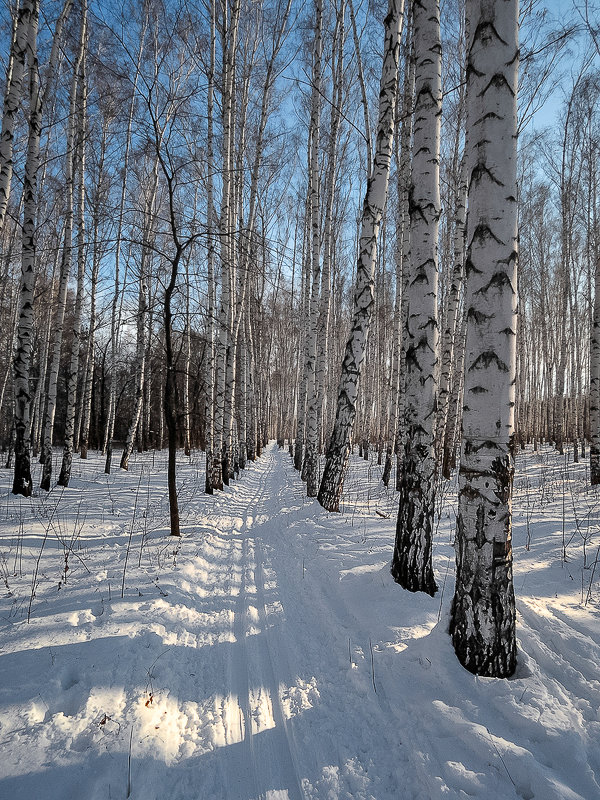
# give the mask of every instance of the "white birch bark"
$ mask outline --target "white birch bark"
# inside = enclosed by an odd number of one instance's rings
[[[463,155],[460,172],[460,178],[456,200],[453,239],[453,267],[449,293],[447,312],[445,318],[440,378],[438,422],[439,428],[438,436],[439,450],[442,454],[442,473],[445,479],[449,479],[451,474],[448,470],[449,460],[443,451],[447,427],[451,393],[452,379],[456,380],[456,374],[452,376],[452,371],[455,365],[456,344],[460,320],[458,314],[461,288],[463,283],[467,188],[466,160]]]
[[[70,91],[69,110],[67,121],[67,128],[65,166],[65,224],[56,312],[54,317],[52,355],[49,373],[43,441],[42,464],[42,477],[40,485],[43,490],[49,491],[52,474],[52,447],[54,422],[56,409],[58,376],[60,364],[68,284],[72,264],[74,207],[74,172],[76,153],[77,101],[81,62],[78,55],[74,68]]]
[[[79,175],[77,214],[77,280],[75,306],[74,311],[69,369],[67,380],[67,402],[64,445],[61,469],[57,483],[61,486],[68,486],[71,473],[74,443],[75,422],[81,327],[85,271],[85,152],[87,92],[85,61],[85,55],[87,20],[87,0],[82,0],[81,9],[81,25],[79,47],[76,63],[78,74],[78,82],[76,102],[77,106],[76,112],[77,140],[74,156]]]
[[[216,392],[215,401],[215,441],[213,487],[219,489],[229,482],[229,463],[227,449],[230,439],[231,409],[228,409],[228,381],[227,368],[232,369],[234,285],[234,253],[232,224],[233,202],[233,171],[234,127],[233,111],[234,93],[234,69],[240,11],[240,0],[234,0],[230,20],[227,19],[227,3],[224,7],[223,38],[222,149],[222,193],[220,223],[221,257],[221,289],[215,377]]]
[[[590,395],[589,406],[590,428],[590,485],[600,485],[600,479],[600,250],[598,232],[594,237],[594,245],[590,249],[590,255],[593,262],[594,286],[590,348]],[[590,193],[592,202],[588,203],[588,213],[592,218],[589,229],[597,231],[597,225],[596,180],[595,160],[590,157]],[[592,146],[590,137],[590,151]]]
[[[470,671],[484,676],[509,677],[516,667],[515,606],[512,576],[511,516],[516,358],[515,338],[517,318],[517,209],[516,164],[518,41],[518,1],[467,0],[468,59],[467,74],[467,155],[469,182],[466,272],[467,331],[458,512],[456,538],[456,585],[450,627],[454,648],[461,663]]]
[[[214,187],[215,160],[214,153],[214,88],[216,57],[216,0],[210,0],[210,51],[207,94],[207,260],[207,290],[208,294],[207,335],[207,351],[205,375],[206,395],[205,408],[206,430],[206,447],[205,492],[212,495],[214,488],[218,488],[219,474],[216,470],[215,446],[215,328],[216,293],[215,276],[215,246],[213,234],[213,225],[215,220]]]
[[[306,427],[306,406],[308,378],[306,352],[308,337],[307,325],[303,324],[302,328],[300,348],[302,366],[299,379],[297,410],[297,424],[294,453],[294,466],[298,473],[302,471],[304,463],[304,451]],[[302,261],[301,302],[301,320],[306,320],[309,316],[310,303],[311,265],[310,255],[311,251],[309,238],[310,234],[310,228],[309,224],[310,214],[309,198],[307,194],[303,243]]]
[[[338,165],[338,144],[342,110],[343,96],[344,49],[345,33],[344,26],[345,4],[342,0],[338,8],[332,48],[332,97],[327,155],[327,174],[325,190],[325,216],[323,232],[323,258],[317,336],[316,387],[316,417],[318,428],[318,451],[322,452],[328,357],[328,341],[331,298],[331,271],[334,247],[333,237],[334,233],[333,217]]]
[[[435,423],[438,381],[438,327],[437,314],[438,232],[440,211],[439,162],[441,107],[441,48],[439,18],[439,3],[435,0],[415,0],[413,7],[415,62],[415,101],[411,187],[409,201],[411,236],[411,253],[407,292],[407,316],[405,324],[405,361],[404,452],[401,466],[399,508],[391,572],[395,580],[410,591],[423,591],[433,595],[436,590],[431,558],[435,500]]]
[[[403,0],[390,0],[384,23],[384,50],[379,99],[379,113],[373,171],[369,179],[363,206],[354,298],[353,322],[342,365],[334,427],[328,446],[326,462],[318,496],[321,505],[329,511],[338,510],[349,452],[351,435],[356,411],[359,378],[365,354],[373,304],[374,273],[377,249],[377,239],[386,201],[393,142],[401,31],[403,16]]]
[[[26,63],[30,26],[32,18],[36,12],[33,0],[25,0],[17,12],[16,25],[13,30],[7,75],[7,83],[3,107],[2,129],[0,135],[0,234],[3,229],[10,195],[13,167],[14,129],[18,111],[21,104],[23,79]]]
[[[39,7],[37,1],[31,5],[26,34],[29,75],[29,136],[24,178],[24,203],[22,245],[21,278],[19,297],[19,317],[17,331],[17,342],[14,363],[14,397],[15,459],[12,492],[27,497],[32,494],[32,484],[30,464],[30,441],[29,437],[30,395],[29,380],[32,351],[36,245],[36,222],[38,191],[39,148],[41,125],[41,102],[38,77],[37,42]]]
[[[184,343],[185,358],[184,363],[183,388],[183,416],[184,454],[189,457],[191,453],[190,428],[190,379],[191,357],[191,331],[190,298],[191,288],[190,283],[189,258],[186,261],[186,297]],[[140,391],[140,397],[142,397],[142,391]]]
[[[318,324],[320,300],[321,268],[321,200],[319,159],[322,64],[322,41],[323,9],[322,0],[315,0],[315,30],[313,52],[311,112],[309,128],[309,197],[310,219],[311,287],[306,353],[307,395],[305,465],[302,478],[307,480],[307,497],[316,497],[318,489],[318,465],[317,442],[318,429],[317,410],[317,397],[318,393],[316,369]]]
[[[387,488],[391,474],[393,455],[401,464],[402,420],[404,404],[404,375],[403,324],[406,314],[406,289],[408,274],[408,261],[410,254],[410,229],[408,215],[408,203],[410,184],[410,168],[415,69],[412,54],[412,7],[409,6],[405,28],[405,42],[406,60],[400,117],[402,127],[396,137],[395,158],[396,163],[398,204],[397,208],[395,262],[395,293],[391,388],[390,441],[388,446],[382,481]],[[399,489],[400,468],[396,469],[396,488]]]

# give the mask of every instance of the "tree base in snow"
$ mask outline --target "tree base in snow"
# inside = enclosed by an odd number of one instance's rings
[[[12,493],[26,497],[30,497],[32,493],[32,483],[30,461],[30,453],[29,448],[23,439],[23,435],[17,432],[14,451],[15,455],[15,464],[13,482]]]
[[[410,537],[402,537],[397,534],[396,543],[390,571],[396,583],[411,592],[423,592],[433,597],[438,589],[430,561],[423,563],[420,547],[411,546],[410,541],[406,543],[402,540]]]

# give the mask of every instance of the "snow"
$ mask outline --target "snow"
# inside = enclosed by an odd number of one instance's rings
[[[0,566],[4,583],[0,603],[0,797],[15,800],[219,799],[238,800],[421,800],[470,798],[536,800],[593,800],[600,797],[600,569],[600,493],[586,486],[586,463],[571,464],[548,450],[519,456],[514,508],[515,585],[518,611],[519,667],[513,680],[480,679],[463,670],[455,658],[447,632],[454,571],[453,534],[456,485],[447,485],[441,499],[434,560],[440,590],[434,598],[400,590],[389,574],[397,499],[380,481],[381,467],[353,458],[340,514],[329,514],[307,499],[287,452],[272,446],[228,490],[210,497],[203,494],[203,455],[182,456],[178,465],[183,537],[169,539],[165,453],[135,455],[129,471],[103,475],[103,459],[75,460],[72,486],[25,500],[10,494],[10,471],[0,473]]]

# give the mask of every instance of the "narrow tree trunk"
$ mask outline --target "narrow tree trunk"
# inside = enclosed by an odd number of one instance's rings
[[[15,461],[12,492],[27,497],[32,493],[29,428],[30,402],[29,378],[32,352],[34,287],[35,281],[35,234],[38,193],[39,148],[41,124],[41,102],[38,78],[37,47],[37,37],[39,10],[38,2],[31,4],[26,36],[29,71],[29,94],[30,102],[28,146],[24,177],[24,205],[19,318],[17,333],[17,344],[14,362],[14,384],[15,406],[14,418],[15,438]]]
[[[112,461],[112,444],[116,415],[117,393],[117,355],[119,347],[119,341],[121,318],[122,296],[120,268],[122,240],[126,194],[129,175],[129,165],[133,128],[136,95],[144,44],[144,38],[147,22],[148,8],[146,5],[144,23],[139,45],[131,96],[128,113],[125,149],[123,160],[122,177],[116,235],[114,277],[114,290],[111,311],[111,361],[109,405],[104,435],[103,452],[106,456],[104,473],[110,474]],[[123,289],[126,283],[126,275],[123,281]]]
[[[359,380],[366,349],[373,304],[374,271],[376,260],[377,239],[386,200],[393,141],[401,30],[403,17],[403,0],[390,0],[385,22],[384,54],[380,86],[378,126],[373,170],[368,182],[363,208],[354,300],[353,322],[342,365],[334,427],[328,447],[325,467],[318,495],[319,503],[329,511],[338,511],[355,415]]]
[[[437,313],[438,233],[440,211],[439,162],[441,107],[441,49],[438,1],[414,2],[415,92],[416,96],[413,141],[412,177],[409,203],[411,232],[411,258],[407,290],[408,308],[405,332],[405,399],[404,418],[405,436],[396,537],[391,569],[394,579],[406,589],[434,594],[437,588],[433,574],[432,553],[435,501],[436,464],[435,459],[435,424],[437,405],[438,331]]]
[[[54,320],[54,334],[51,365],[49,377],[44,428],[44,439],[42,457],[42,473],[41,488],[46,491],[50,490],[52,471],[52,454],[53,432],[56,408],[58,376],[60,363],[69,276],[71,271],[74,206],[74,171],[76,155],[75,147],[77,116],[77,100],[80,75],[80,62],[78,58],[75,64],[71,83],[66,143],[65,190],[66,203],[64,236],[56,312]]]
[[[61,469],[57,483],[61,486],[68,486],[71,473],[74,442],[77,387],[78,378],[81,323],[85,272],[85,148],[87,90],[85,68],[85,50],[87,19],[87,0],[83,0],[81,8],[81,27],[79,47],[76,63],[78,75],[76,122],[78,129],[74,160],[77,165],[79,176],[77,212],[77,234],[78,238],[77,263],[77,282],[72,334],[70,361],[67,379],[67,403],[65,429],[64,448]]]

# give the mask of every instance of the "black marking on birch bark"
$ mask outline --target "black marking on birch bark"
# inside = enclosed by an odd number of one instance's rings
[[[498,264],[505,264],[509,268],[514,268],[514,266],[518,261],[518,252],[513,249],[509,255],[504,259],[499,259],[495,262]]]
[[[469,367],[469,371],[470,371],[482,368],[486,369],[490,367],[492,363],[495,363],[498,369],[503,372],[509,372],[509,369],[505,362],[501,360],[497,354],[493,351],[485,351],[478,356]]]
[[[495,112],[487,112],[480,118],[474,124],[482,124],[489,119],[493,119],[502,120],[505,118]]]
[[[465,276],[468,277],[472,274],[470,273],[482,274],[482,270],[476,267],[471,258],[468,255],[465,260]]]
[[[492,20],[486,20],[480,22],[477,26],[473,35],[473,43],[480,41],[484,44],[487,44],[487,40],[494,38],[506,46],[509,44],[499,34]]]
[[[479,98],[487,93],[488,89],[492,88],[496,90],[507,89],[513,98],[515,95],[514,91],[510,85],[509,81],[503,73],[496,73],[490,80],[486,86],[478,93]]]
[[[471,177],[470,184],[476,183],[477,184],[486,176],[494,183],[499,186],[504,186],[504,183],[495,176],[486,164],[479,161],[474,167],[471,173]]]
[[[477,324],[482,324],[487,321],[493,318],[495,316],[492,314],[486,314],[482,312],[471,306],[467,312],[467,319],[472,320]]]
[[[502,289],[509,285],[512,293],[514,294],[514,290],[512,288],[512,284],[509,275],[504,271],[500,271],[495,273],[490,279],[487,285],[476,290],[475,294],[487,293],[491,288]]]
[[[476,227],[473,233],[469,247],[470,250],[473,246],[474,242],[476,242],[481,246],[485,244],[488,239],[493,239],[498,245],[504,246],[504,242],[499,239],[492,231],[488,225],[484,223],[480,223]]]
[[[467,86],[470,83],[473,77],[477,78],[481,78],[485,73],[478,71],[470,61],[467,65],[465,74]]]
[[[476,516],[476,526],[475,543],[477,548],[480,549],[486,544],[485,529],[486,522],[485,517],[485,508],[483,503],[477,507]]]

